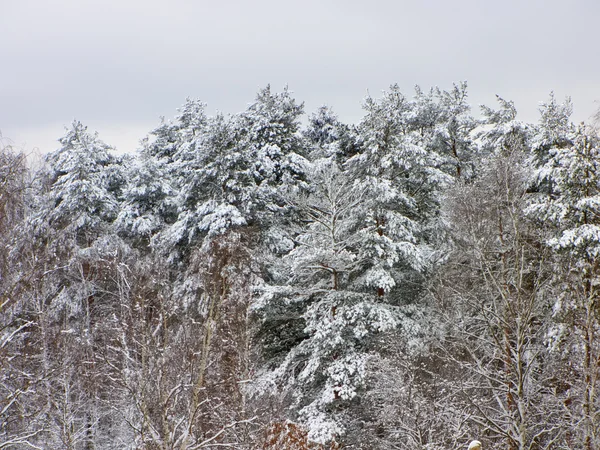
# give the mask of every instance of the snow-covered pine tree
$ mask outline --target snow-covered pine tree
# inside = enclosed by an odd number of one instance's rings
[[[450,176],[439,169],[438,155],[421,145],[419,139],[411,131],[406,117],[411,115],[412,106],[395,85],[378,100],[368,97],[364,105],[366,115],[358,126],[361,150],[346,162],[350,175],[364,191],[367,200],[363,209],[361,232],[364,237],[360,258],[365,261],[361,281],[365,288],[370,287],[381,297],[398,285],[408,286],[403,282],[426,267],[428,258],[426,227],[428,222],[436,216],[439,206],[437,195],[442,187],[450,181]]]
[[[436,90],[436,97],[440,111],[440,115],[434,127],[430,146],[432,150],[441,156],[442,163],[440,168],[457,179],[468,179],[473,175],[474,161],[477,151],[477,147],[473,141],[473,133],[478,123],[470,113],[470,106],[467,102],[467,86],[466,81],[455,85],[450,91]]]
[[[597,447],[600,443],[600,423],[595,413],[599,400],[596,393],[600,379],[600,371],[597,363],[600,359],[600,346],[598,342],[598,330],[600,326],[597,311],[600,275],[599,266],[600,240],[600,139],[596,130],[583,124],[575,127],[566,122],[565,114],[570,110],[569,103],[559,107],[547,108],[559,112],[555,127],[542,126],[540,142],[551,142],[544,148],[547,152],[536,178],[538,185],[543,187],[528,209],[528,214],[546,228],[549,235],[547,243],[557,253],[554,286],[557,291],[554,309],[555,327],[549,338],[556,353],[566,352],[570,355],[565,362],[569,381],[561,390],[561,394],[566,396],[569,407],[569,419],[572,425],[572,439],[582,448],[589,450]]]
[[[537,160],[535,165],[540,166],[545,164],[556,149],[568,147],[572,145],[573,132],[575,131],[574,126],[570,119],[573,108],[570,98],[566,98],[563,103],[558,103],[553,92],[548,101],[540,104],[540,118],[533,136],[532,137],[531,148]]]
[[[115,193],[116,188],[113,168],[119,164],[119,160],[110,153],[110,147],[102,142],[95,133],[90,133],[81,122],[75,121],[60,141],[61,147],[47,157],[48,170],[45,175],[47,191],[33,218],[33,223],[39,227],[48,226],[56,230],[70,234],[75,238],[79,247],[88,248],[115,218],[118,212],[118,203]]]
[[[201,143],[208,128],[208,118],[205,113],[205,104],[198,100],[188,98],[182,106],[173,120],[167,121],[163,118],[160,126],[150,132],[149,136],[142,141],[142,146],[137,168],[133,166],[123,210],[118,222],[121,231],[133,238],[133,227],[147,239],[155,250],[164,255],[175,265],[182,263],[189,255],[188,247],[194,237],[194,224],[188,224],[188,214],[196,209],[189,199],[198,196],[198,186],[190,187],[190,181],[204,156]]]
[[[154,237],[177,219],[177,211],[175,199],[175,190],[170,176],[164,171],[164,167],[154,158],[145,154],[140,154],[124,171],[127,181],[122,188],[120,210],[115,222],[116,231],[134,247],[146,252],[150,251],[150,247]]]
[[[313,156],[330,155],[313,161],[308,173],[309,193],[293,197],[289,200],[305,225],[295,237],[295,247],[282,259],[287,265],[271,277],[282,287],[268,288],[259,307],[262,315],[266,349],[270,350],[276,369],[272,374],[278,382],[285,381],[294,399],[293,410],[309,430],[309,437],[322,443],[344,433],[343,417],[359,414],[358,401],[366,379],[366,364],[378,334],[395,330],[409,346],[418,346],[419,312],[418,302],[423,270],[427,267],[429,254],[427,223],[437,215],[439,189],[451,178],[438,168],[438,155],[418,144],[407,120],[413,106],[394,86],[380,101],[369,98],[365,103],[366,115],[358,128],[359,140],[356,153],[341,167],[337,152],[321,148],[313,152]],[[317,127],[321,121],[330,133],[334,120],[316,116],[312,125],[313,145],[334,148],[338,142],[332,133],[327,134],[327,142],[321,143]]]
[[[340,121],[338,117],[330,107],[322,106],[314,113],[310,115],[306,129],[302,133],[304,138],[307,142],[308,155],[309,159],[314,160],[334,156],[339,164],[344,164],[348,158],[355,154],[358,150],[358,142],[356,129]]]
[[[244,174],[250,183],[246,188],[249,196],[245,204],[246,214],[249,223],[274,223],[273,215],[285,215],[288,211],[288,205],[284,199],[286,191],[301,189],[304,187],[303,179],[305,170],[307,151],[304,146],[300,131],[300,118],[304,113],[303,104],[298,104],[287,87],[280,93],[272,93],[268,86],[258,92],[256,99],[245,111],[237,116],[235,120],[237,146],[244,156],[246,166]]]
[[[362,236],[358,227],[361,209],[365,200],[362,190],[342,171],[334,160],[330,158],[314,161],[309,179],[311,192],[290,199],[306,226],[295,238],[295,248],[284,257],[279,272],[274,271],[273,276],[280,285],[266,287],[262,298],[254,308],[260,314],[263,351],[270,357],[274,370],[265,372],[262,381],[271,379],[291,395],[294,417],[308,427],[308,436],[313,442],[328,443],[345,432],[343,414],[363,387],[368,346],[374,334],[395,328],[397,321],[393,308],[380,304],[375,293],[354,284],[360,277],[363,265],[359,257]]]
[[[175,175],[173,185],[179,192],[176,199],[178,219],[157,238],[168,252],[177,250],[178,254],[184,249],[200,244],[204,237],[222,233],[232,227],[266,223],[273,214],[281,214],[287,207],[280,194],[283,189],[291,189],[301,184],[305,161],[302,143],[299,132],[299,118],[302,113],[302,105],[297,105],[287,88],[281,94],[273,93],[268,86],[259,92],[256,99],[245,112],[229,118],[220,114],[207,120],[201,108],[183,108],[189,111],[187,123],[191,124],[192,130],[185,128],[183,121],[179,118],[175,138],[157,140],[153,147],[164,141],[169,149],[168,163]],[[192,109],[202,117],[193,119]],[[153,153],[160,154],[165,153],[153,149]],[[161,136],[174,133],[161,132]]]
[[[118,305],[113,276],[119,256],[129,250],[114,233],[112,226],[119,210],[119,197],[124,180],[120,158],[111,155],[109,147],[79,122],[75,121],[60,140],[61,148],[48,155],[39,186],[40,191],[23,231],[29,237],[21,241],[20,251],[36,262],[37,282],[33,285],[24,280],[29,310],[37,325],[28,336],[39,343],[39,367],[45,380],[40,389],[50,407],[43,411],[47,427],[46,442],[52,445],[74,448],[78,445],[92,445],[103,437],[101,432],[110,430],[113,424],[98,400],[103,395],[101,379],[103,372],[95,359],[98,346],[104,337],[105,328],[110,326],[111,314]]]
[[[476,135],[476,141],[480,150],[479,151],[482,157],[486,157],[493,154],[511,153],[515,148],[524,149],[530,148],[534,132],[534,127],[530,124],[517,119],[517,111],[513,101],[508,101],[497,95],[498,109],[494,109],[485,105],[481,105],[481,109],[483,117],[480,121],[480,130]]]

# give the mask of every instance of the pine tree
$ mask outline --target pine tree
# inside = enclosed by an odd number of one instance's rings
[[[366,115],[358,126],[361,142],[361,150],[347,162],[349,172],[363,190],[368,201],[362,211],[362,232],[366,243],[361,248],[362,258],[369,261],[363,268],[363,285],[373,288],[379,297],[390,291],[409,273],[422,270],[426,266],[428,253],[426,229],[427,223],[437,215],[438,203],[436,194],[443,185],[449,181],[449,177],[437,168],[436,155],[420,145],[413,134],[409,132],[409,126],[405,118],[411,106],[395,85],[390,89],[379,102],[369,97],[365,102]]]
[[[345,431],[343,413],[357,396],[364,385],[366,361],[370,342],[376,334],[392,329],[397,325],[400,311],[381,303],[374,292],[365,290],[361,281],[361,273],[365,262],[361,260],[360,250],[364,237],[359,228],[360,211],[365,201],[364,194],[337,165],[331,158],[314,162],[308,181],[312,187],[311,192],[290,199],[306,226],[295,238],[296,247],[283,257],[280,269],[272,275],[279,284],[265,287],[263,298],[254,308],[261,316],[262,345],[276,368],[264,375],[290,391],[293,401],[292,406],[298,419],[307,426],[309,439],[322,443],[330,442]]]
[[[33,286],[24,281],[29,311],[36,319],[36,328],[30,337],[39,343],[39,366],[44,378],[42,391],[49,407],[44,411],[49,443],[74,449],[81,445],[93,445],[99,437],[100,423],[105,420],[107,411],[101,409],[98,400],[103,394],[101,380],[102,371],[96,360],[95,352],[104,337],[104,329],[117,305],[113,273],[119,254],[128,252],[127,246],[113,234],[113,223],[119,212],[119,197],[124,180],[120,160],[110,154],[110,148],[79,122],[75,121],[60,141],[61,147],[47,157],[47,165],[41,178],[41,191],[24,231],[30,239],[21,241],[21,251],[36,261],[37,282]]]
[[[546,243],[558,253],[555,286],[558,290],[554,316],[558,319],[552,338],[557,351],[568,351],[570,355],[567,364],[575,379],[569,384],[568,399],[574,434],[572,438],[583,448],[590,449],[596,448],[600,441],[600,426],[595,413],[598,401],[596,391],[600,377],[597,364],[600,359],[600,347],[597,341],[598,319],[597,315],[598,281],[598,257],[600,250],[600,212],[598,198],[600,191],[599,166],[600,139],[595,130],[584,125],[574,128],[573,133],[563,134],[570,126],[559,121],[562,129],[554,130],[556,135],[561,135],[548,150],[546,161],[539,169],[536,181],[545,189],[537,189],[540,193],[528,208],[528,214],[545,226],[550,236]]]
[[[40,226],[49,226],[56,230],[72,234],[81,248],[89,247],[108,224],[114,220],[118,212],[118,204],[115,192],[114,179],[110,171],[119,161],[110,154],[110,147],[99,140],[97,134],[92,134],[79,122],[75,121],[64,137],[60,139],[61,148],[46,157],[49,169],[46,175],[48,190],[40,209],[34,216],[34,222]]]

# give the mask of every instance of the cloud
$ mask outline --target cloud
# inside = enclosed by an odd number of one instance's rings
[[[600,98],[600,61],[595,56],[595,19],[600,16],[599,2],[577,0],[570,2],[551,0],[484,2],[477,0],[373,1],[312,0],[284,2],[271,0],[237,1],[176,0],[168,3],[156,0],[21,1],[3,3],[0,24],[5,38],[0,41],[3,69],[0,74],[0,130],[7,136],[18,130],[42,130],[54,124],[68,124],[74,116],[86,123],[112,124],[110,129],[133,129],[141,123],[157,123],[160,115],[171,117],[186,97],[197,97],[208,103],[210,111],[236,112],[243,110],[259,88],[269,83],[277,90],[288,84],[310,112],[323,103],[333,106],[343,120],[356,122],[361,114],[360,104],[367,90],[374,96],[396,82],[410,95],[413,85],[451,87],[452,82],[468,80],[472,104],[493,103],[495,93],[516,101],[523,119],[536,120],[538,102],[546,99],[549,91],[573,95],[578,120],[587,118],[597,106],[593,101]]]

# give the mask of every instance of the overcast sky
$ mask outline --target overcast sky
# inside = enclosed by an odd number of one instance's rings
[[[138,140],[159,123],[159,116],[173,117],[187,96],[207,102],[209,112],[235,113],[244,109],[260,88],[268,84],[280,91],[286,83],[310,113],[323,103],[332,107],[345,122],[357,122],[362,115],[361,103],[367,92],[375,97],[395,82],[410,96],[415,85],[448,89],[457,81],[468,81],[471,103],[477,112],[479,104],[494,105],[496,94],[515,102],[522,120],[536,121],[538,106],[553,89],[559,99],[571,95],[575,108],[573,120],[588,120],[600,105],[600,67],[598,31],[600,20],[600,0],[278,0],[0,0],[0,133],[24,150],[54,151],[66,125],[76,118],[99,132],[102,139],[122,151],[135,151]]]

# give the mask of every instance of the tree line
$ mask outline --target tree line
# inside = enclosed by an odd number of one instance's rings
[[[408,97],[394,84],[378,98],[366,97],[363,117],[357,124],[345,124],[326,106],[307,116],[289,90],[262,89],[243,113],[208,116],[202,102],[188,98],[172,120],[164,120],[142,140],[136,153],[120,155],[77,120],[73,122],[39,171],[30,169],[23,154],[9,145],[0,145],[0,449],[30,448],[187,450],[198,449],[459,449],[476,437],[485,447],[512,450],[599,449],[600,305],[600,138],[594,126],[571,123],[571,100],[542,102],[538,123],[520,122],[514,104],[499,97],[497,108],[481,107],[481,119],[473,117],[464,82],[447,90],[418,88]]]

